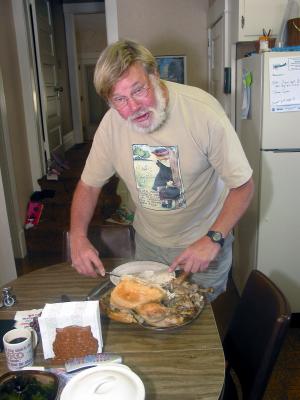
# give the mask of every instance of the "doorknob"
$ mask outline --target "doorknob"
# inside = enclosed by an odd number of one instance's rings
[[[57,92],[63,92],[63,87],[61,86],[59,87],[54,87],[54,91]]]

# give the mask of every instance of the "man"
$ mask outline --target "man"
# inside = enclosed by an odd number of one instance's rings
[[[75,192],[71,209],[71,251],[73,265],[79,273],[92,276],[104,275],[105,271],[96,251],[87,238],[87,230],[94,211],[101,188],[115,172],[123,179],[129,190],[136,207],[134,225],[136,232],[136,259],[158,261],[169,265],[170,272],[178,267],[193,274],[191,278],[205,287],[214,287],[212,300],[225,290],[232,259],[232,229],[248,207],[253,193],[252,172],[236,134],[219,103],[210,95],[198,88],[159,80],[154,56],[144,46],[124,39],[108,46],[100,56],[95,69],[94,82],[98,93],[105,98],[111,107],[102,120],[95,135],[94,141],[83,172]]]

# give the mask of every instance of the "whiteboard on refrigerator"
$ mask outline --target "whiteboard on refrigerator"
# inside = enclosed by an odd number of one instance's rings
[[[273,57],[269,59],[270,92],[270,106],[272,112],[283,112],[300,111],[300,56],[290,56],[288,57]]]

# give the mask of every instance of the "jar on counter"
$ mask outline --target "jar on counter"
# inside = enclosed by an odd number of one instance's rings
[[[259,51],[260,53],[263,52],[269,51],[269,41],[268,36],[263,36],[263,35],[259,37]]]

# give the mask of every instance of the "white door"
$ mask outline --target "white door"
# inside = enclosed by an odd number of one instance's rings
[[[62,148],[62,134],[61,121],[60,94],[63,89],[59,86],[55,53],[53,29],[50,6],[49,0],[34,0],[32,5],[33,23],[37,67],[42,115],[43,133],[44,148],[47,161],[51,159],[51,153],[56,150]]]
[[[225,42],[226,38],[226,22],[224,16],[223,16],[210,28],[209,33],[210,38],[209,43],[209,92],[220,102],[229,118],[230,118],[230,110],[231,106],[230,101],[230,95],[224,92],[225,68],[228,64],[228,54],[226,54],[228,47]]]

